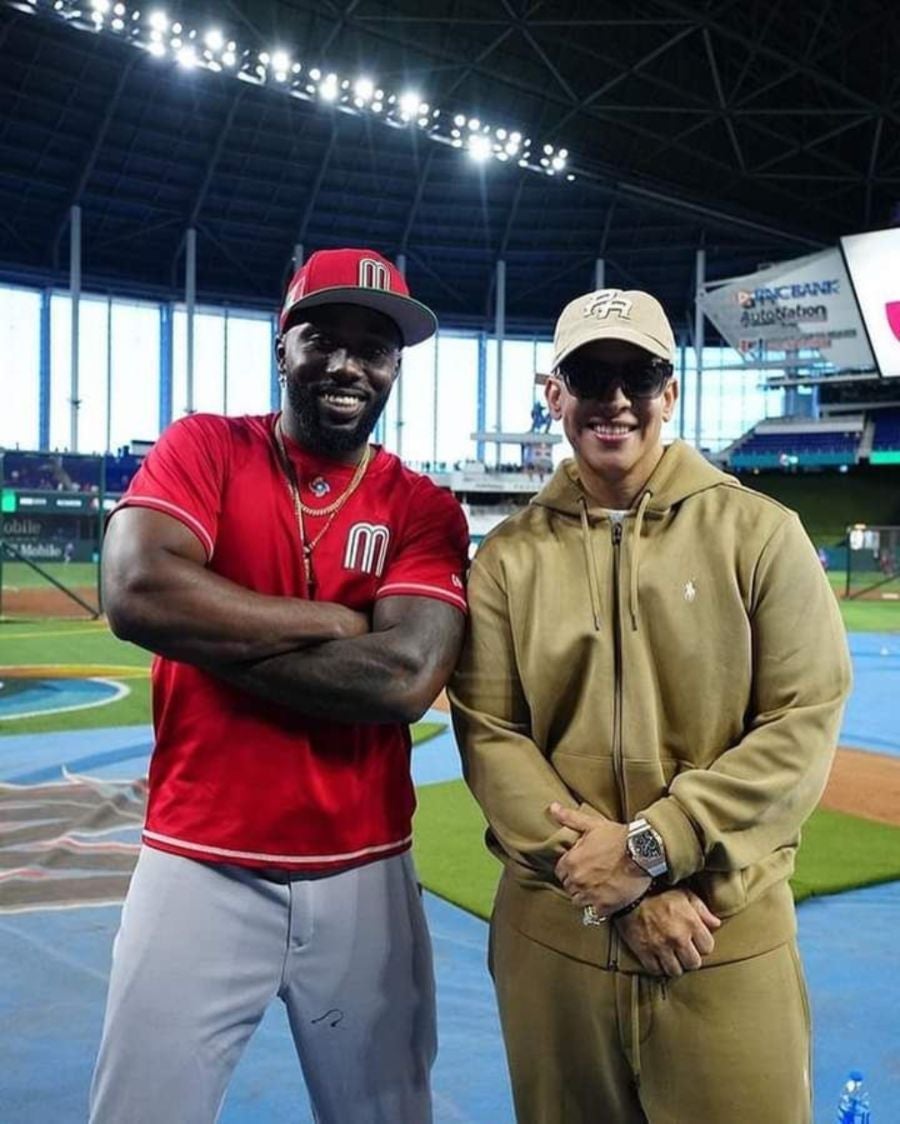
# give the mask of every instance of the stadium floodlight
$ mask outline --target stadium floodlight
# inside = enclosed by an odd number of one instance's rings
[[[420,98],[418,93],[407,91],[400,96],[399,105],[401,115],[406,118],[410,118],[416,114],[420,103]]]
[[[470,138],[468,144],[468,151],[471,158],[475,161],[481,163],[487,160],[492,154],[491,142],[487,137],[479,133],[475,133]]]
[[[330,73],[325,78],[319,85],[318,90],[320,97],[326,101],[333,101],[337,99],[339,91],[336,74]]]
[[[567,170],[568,152],[541,139],[535,146],[518,130],[486,124],[478,117],[453,109],[434,107],[417,89],[380,89],[364,71],[356,79],[293,61],[290,45],[272,47],[259,40],[241,43],[227,38],[228,31],[214,24],[203,29],[180,22],[160,5],[144,11],[121,0],[28,0],[27,9],[24,0],[19,7],[65,20],[70,27],[125,39],[159,58],[173,56],[182,68],[220,72],[226,68],[236,79],[282,91],[298,99],[332,104],[335,109],[356,116],[374,115],[395,128],[414,125],[431,140],[466,151],[477,164],[492,160],[551,176]]]

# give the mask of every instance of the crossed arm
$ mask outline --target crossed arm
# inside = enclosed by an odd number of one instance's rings
[[[115,634],[170,659],[192,664],[255,695],[315,717],[341,721],[412,722],[421,716],[442,688],[456,661],[464,629],[464,616],[449,604],[430,598],[392,597],[377,602],[371,619],[340,604],[262,595],[209,571],[200,541],[176,519],[155,510],[126,506],[111,519],[104,545],[103,594],[110,626]]]

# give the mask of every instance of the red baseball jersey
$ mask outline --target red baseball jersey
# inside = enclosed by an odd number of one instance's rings
[[[152,672],[155,739],[144,840],[150,846],[201,860],[292,869],[337,870],[408,849],[415,798],[409,770],[410,738],[405,725],[324,721],[265,702],[186,663],[156,657]],[[147,457],[116,510],[129,505],[157,509],[184,523],[204,545],[209,569],[247,588],[273,596],[302,597],[307,595],[296,514],[274,441],[275,414],[261,417],[190,416],[170,426]],[[464,576],[469,535],[458,501],[378,447],[359,486],[335,516],[314,549],[315,597],[367,612],[380,597],[399,595],[437,598],[465,612]],[[352,480],[354,468],[312,455],[285,441],[301,484],[304,505],[328,507]],[[313,541],[328,517],[305,516],[307,539]]]

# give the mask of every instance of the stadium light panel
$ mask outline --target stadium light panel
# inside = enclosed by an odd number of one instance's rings
[[[385,126],[420,128],[429,139],[456,148],[464,148],[475,162],[515,163],[520,168],[552,175],[567,169],[568,151],[542,141],[537,149],[520,131],[481,122],[480,117],[436,108],[412,89],[393,91],[377,87],[365,73],[354,79],[312,68],[293,61],[287,47],[267,47],[259,40],[242,44],[225,38],[227,32],[216,25],[202,31],[172,19],[161,6],[144,12],[118,0],[28,0],[28,10],[68,22],[72,27],[124,38],[158,58],[173,55],[181,67],[219,72],[226,67],[234,77],[256,85],[282,89],[285,93],[302,100],[319,100],[353,116],[378,115]],[[307,79],[297,78],[303,70]]]

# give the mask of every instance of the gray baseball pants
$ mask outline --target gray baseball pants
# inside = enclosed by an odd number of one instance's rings
[[[432,1120],[429,1075],[436,1051],[434,988],[430,940],[409,853],[331,875],[268,879],[242,867],[202,863],[144,847],[134,873],[115,942],[105,1023],[91,1091],[90,1124],[213,1124],[221,1108],[230,1076],[268,1005],[276,996],[285,1002],[294,1043],[317,1121],[321,1124],[428,1124]]]

